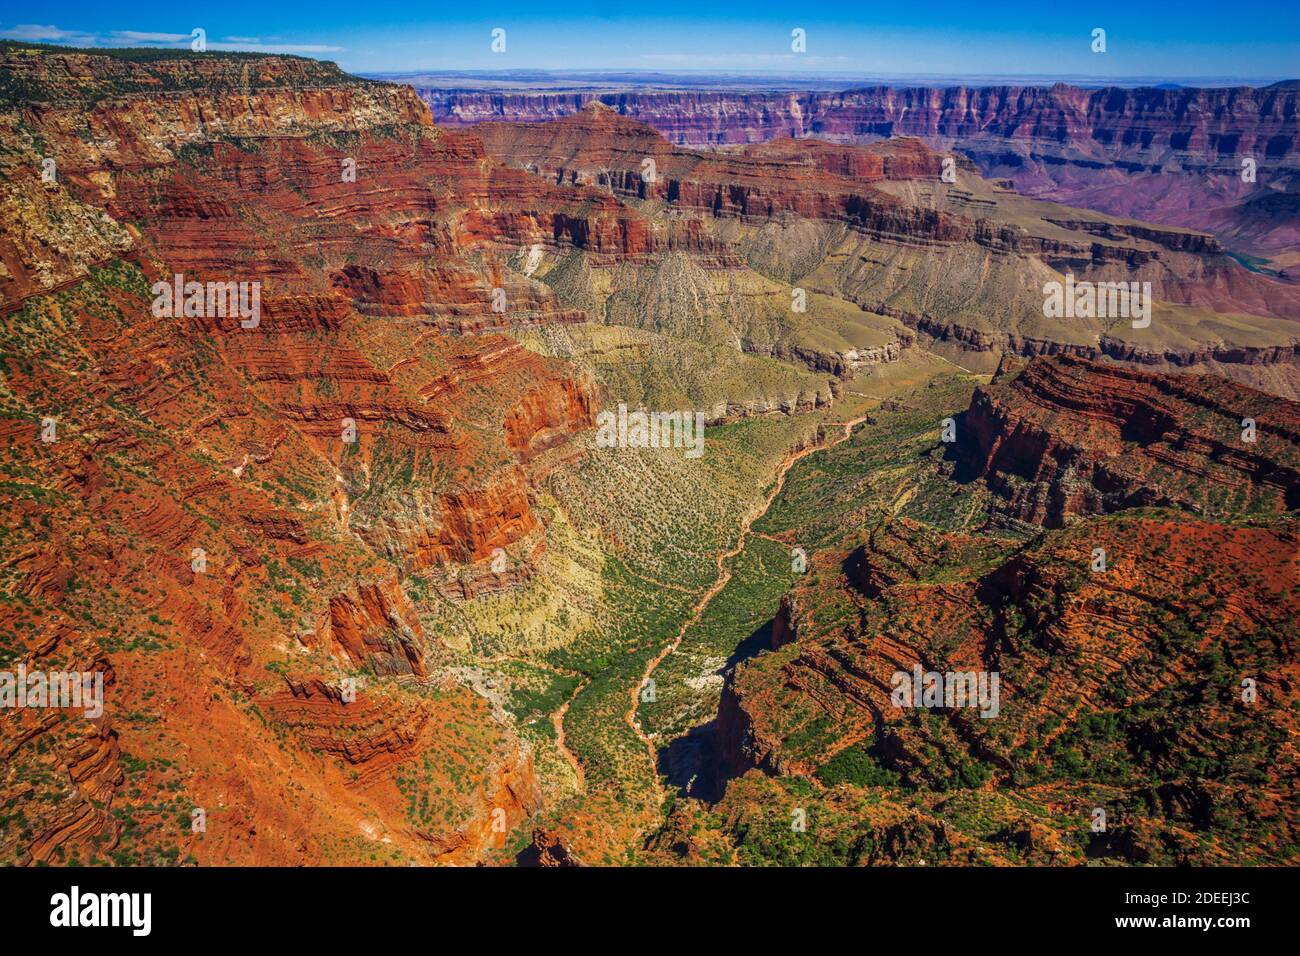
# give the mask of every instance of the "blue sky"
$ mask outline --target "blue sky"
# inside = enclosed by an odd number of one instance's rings
[[[1265,78],[1300,77],[1300,3],[1232,3],[1197,0],[1179,4],[1057,0],[990,2],[927,0],[852,3],[656,0],[647,3],[579,0],[554,4],[508,0],[449,3],[382,0],[235,0],[204,6],[144,1],[117,5],[77,0],[26,7],[9,5],[0,26],[0,37],[95,46],[188,46],[191,28],[203,27],[211,49],[242,49],[297,53],[335,61],[352,72],[454,69],[583,69],[752,71],[971,75],[1047,75],[1181,79],[1224,76]],[[1093,28],[1106,29],[1107,52],[1095,55],[1090,48]],[[806,30],[807,52],[791,52],[791,29]],[[506,53],[491,52],[491,30],[506,29]]]

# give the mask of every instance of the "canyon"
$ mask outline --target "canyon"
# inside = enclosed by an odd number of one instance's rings
[[[0,42],[0,500],[0,657],[33,668],[101,673],[108,696],[102,719],[24,708],[0,713],[0,861],[17,864],[350,865],[1015,862],[1293,861],[1294,620],[1300,490],[1300,285],[1242,265],[1222,223],[1141,221],[1127,211],[1049,201],[1065,188],[1004,175],[1008,152],[1079,171],[1090,148],[1114,171],[1145,150],[1193,176],[1257,150],[1280,169],[1293,162],[1294,94],[1286,88],[1192,101],[1187,91],[890,91],[728,100],[729,93],[445,99],[293,56],[77,49]],[[886,713],[881,674],[899,663],[1003,672],[1006,719],[987,729],[960,716]],[[1041,288],[1064,278],[1151,283],[1152,322],[1045,316]],[[707,424],[702,449],[602,447],[597,415],[617,407],[692,410]],[[261,317],[155,309],[155,282],[256,282]],[[1117,810],[1114,835],[1092,840],[1084,812],[1099,802]],[[1294,219],[1251,240],[1256,251],[1288,246]],[[787,826],[792,807],[812,813],[812,839],[798,841]],[[1232,704],[1241,677],[1259,681],[1261,707]],[[1112,557],[1104,577],[1086,573],[1094,547]],[[1204,107],[1208,117],[1185,139],[1179,122]]]

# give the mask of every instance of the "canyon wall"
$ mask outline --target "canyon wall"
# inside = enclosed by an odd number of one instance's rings
[[[437,124],[468,125],[489,121],[533,122],[571,115],[593,100],[656,128],[673,142],[685,145],[732,145],[802,137],[853,141],[904,136],[952,140],[978,138],[1030,144],[1040,151],[1079,149],[1118,161],[1146,163],[1171,160],[1188,165],[1215,166],[1244,155],[1291,168],[1299,166],[1296,126],[1300,89],[1289,87],[1210,89],[1085,89],[1059,84],[1051,87],[1003,86],[982,88],[874,87],[836,92],[775,93],[638,91],[607,93],[489,92],[419,89]]]
[[[552,233],[550,216],[593,234],[623,234],[594,220],[628,214],[609,196],[578,197],[491,162],[473,134],[437,130],[411,90],[353,79],[330,65],[297,58],[31,50],[0,45],[0,264],[5,514],[0,649],[33,671],[65,667],[105,674],[104,714],[92,718],[31,709],[0,714],[0,788],[24,821],[0,830],[0,862],[145,864],[475,863],[497,850],[542,803],[532,750],[507,713],[447,670],[447,634],[417,596],[448,585],[449,571],[485,564],[498,547],[522,563],[538,551],[542,520],[534,506],[537,461],[593,423],[594,385],[564,363],[525,350],[499,329],[569,323],[584,316],[508,265],[519,244]],[[167,287],[181,280],[255,285],[261,292],[254,322],[202,300],[193,308],[161,308],[155,282]],[[509,309],[493,309],[493,289],[505,291]]]
[[[1300,187],[1300,88],[1292,81],[1263,88],[1079,88],[1066,85],[928,88],[878,86],[834,92],[694,92],[643,90],[610,93],[530,91],[503,93],[433,89],[419,90],[438,124],[460,126],[493,121],[535,122],[573,114],[593,100],[652,126],[674,143],[697,146],[733,146],[789,137],[859,142],[913,135],[940,149],[956,149],[968,155],[986,175],[1008,179],[1023,193],[1151,221],[1214,231],[1233,248],[1274,260],[1278,271],[1295,267],[1300,225],[1296,196]],[[1240,174],[1246,158],[1257,164],[1256,178],[1246,182]]]

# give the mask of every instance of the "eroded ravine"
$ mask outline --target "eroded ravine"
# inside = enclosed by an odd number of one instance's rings
[[[731,579],[733,572],[729,562],[743,550],[751,532],[752,525],[766,514],[783,489],[786,476],[795,463],[812,454],[835,446],[849,439],[854,427],[868,420],[869,416],[864,415],[847,422],[827,422],[824,427],[839,426],[844,431],[832,441],[821,440],[788,454],[779,467],[774,485],[764,501],[742,519],[736,542],[733,547],[718,554],[716,559],[717,575],[714,582],[696,603],[687,619],[681,626],[674,640],[648,663],[639,683],[633,686],[630,691],[631,705],[625,715],[625,721],[646,747],[650,760],[651,775],[658,802],[662,806],[665,795],[658,773],[658,755],[654,737],[642,731],[637,715],[643,689],[647,686],[657,668],[679,647],[687,632],[698,622],[713,599],[724,589]]]
[[[563,721],[570,706],[591,682],[591,676],[572,670],[541,661],[507,655],[501,655],[488,662],[497,663],[508,661],[542,669],[556,676],[574,678],[579,678],[578,682],[562,704],[549,716],[556,736],[555,741],[557,750],[574,771],[577,790],[580,794],[586,792],[585,771],[578,757],[568,746]]]
[[[579,793],[586,793],[585,772],[581,763],[577,756],[567,745],[563,720],[570,706],[580,693],[584,690],[591,680],[591,676],[585,676],[575,687],[573,691],[559,708],[552,715],[552,722],[556,737],[556,747],[575,772],[577,789]]]

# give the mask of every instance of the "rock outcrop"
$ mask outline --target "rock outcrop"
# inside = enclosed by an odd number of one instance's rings
[[[960,425],[965,434],[959,446],[965,474],[982,479],[1005,501],[1005,513],[1017,520],[1056,528],[1079,517],[1145,506],[1181,507],[1202,515],[1218,515],[1230,511],[1276,513],[1300,509],[1300,416],[1296,404],[1209,377],[1158,375],[1066,356],[1031,361],[1020,369],[1007,362],[994,383],[978,389]]]

